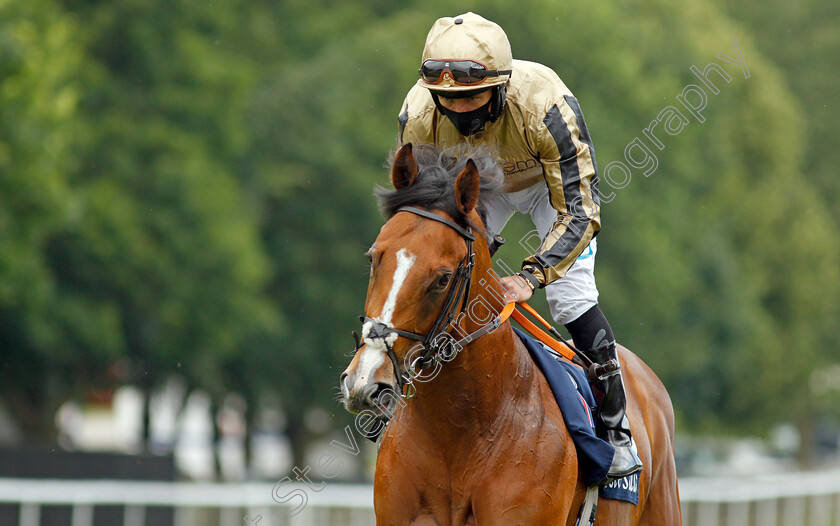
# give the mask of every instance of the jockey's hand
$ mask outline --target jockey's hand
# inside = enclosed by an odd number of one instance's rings
[[[525,302],[530,299],[533,294],[533,291],[527,279],[520,275],[517,274],[512,276],[506,276],[501,278],[501,283],[505,290],[505,298],[510,301],[519,302]]]

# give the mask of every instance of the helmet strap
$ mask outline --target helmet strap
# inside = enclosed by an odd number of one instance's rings
[[[493,93],[491,98],[490,117],[490,122],[492,123],[497,121],[503,113],[506,102],[506,89],[507,83],[492,87]]]

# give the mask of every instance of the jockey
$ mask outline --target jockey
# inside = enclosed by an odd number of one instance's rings
[[[408,93],[399,116],[399,144],[434,144],[443,148],[465,143],[493,149],[505,173],[505,195],[488,206],[487,233],[499,234],[514,212],[529,213],[539,236],[539,243],[533,243],[534,254],[524,260],[519,273],[501,278],[510,300],[526,302],[537,288],[544,288],[553,318],[566,327],[578,347],[595,362],[611,371],[600,376],[592,385],[604,395],[597,416],[598,433],[616,448],[608,477],[617,479],[640,471],[642,467],[625,414],[625,392],[618,364],[613,332],[597,301],[598,295],[594,277],[594,263],[597,247],[595,236],[601,228],[594,149],[578,101],[553,70],[540,64],[513,59],[509,41],[501,27],[471,12],[452,18],[440,18],[431,28],[424,47],[418,82]]]

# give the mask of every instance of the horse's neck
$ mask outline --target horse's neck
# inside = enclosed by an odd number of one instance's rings
[[[517,401],[533,398],[537,386],[536,369],[533,362],[508,323],[465,346],[451,361],[441,362],[432,379],[417,383],[417,397],[408,403],[408,409],[427,422],[432,419],[444,427],[449,425],[461,433],[466,429],[481,429],[491,425],[499,418],[505,419],[505,411],[515,410]],[[502,307],[501,294],[497,287],[492,289],[486,286],[474,287],[466,311],[466,319],[463,315],[457,332],[462,336],[473,332],[489,321],[490,313],[481,314],[482,305],[497,314]]]
[[[453,439],[463,438],[464,433],[474,432],[485,435],[502,429],[501,420],[515,421],[508,413],[523,410],[521,404],[536,404],[538,395],[538,372],[532,360],[509,324],[509,322],[463,347],[451,361],[439,363],[439,369],[432,379],[425,381],[415,380],[417,395],[403,408],[421,421],[424,428],[435,426],[437,434],[451,434]],[[458,339],[475,331],[492,320],[493,316],[499,313],[506,302],[497,276],[492,270],[492,264],[483,233],[479,232],[475,241],[475,264],[470,288],[471,292],[456,323],[458,329],[449,331]]]

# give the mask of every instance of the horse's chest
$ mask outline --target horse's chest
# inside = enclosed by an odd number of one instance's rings
[[[447,434],[445,441],[441,432],[433,435],[402,433],[394,440],[384,441],[377,464],[377,517],[385,524],[402,524],[460,526],[475,524],[486,526],[520,524],[546,524],[542,519],[548,514],[556,520],[568,511],[577,483],[577,464],[573,445],[562,424],[562,415],[542,411],[538,403],[531,399],[521,403],[510,403],[505,417],[498,420],[484,433]]]
[[[518,522],[532,524],[535,516],[540,516],[548,510],[565,508],[562,487],[570,484],[573,489],[576,483],[576,471],[545,450],[540,443],[512,442],[519,446],[496,450],[479,448],[468,458],[458,461],[441,462],[436,470],[427,472],[414,485],[419,501],[424,504],[416,512],[410,524],[420,524],[461,526],[477,524],[514,524]],[[431,517],[436,522],[427,522]]]

